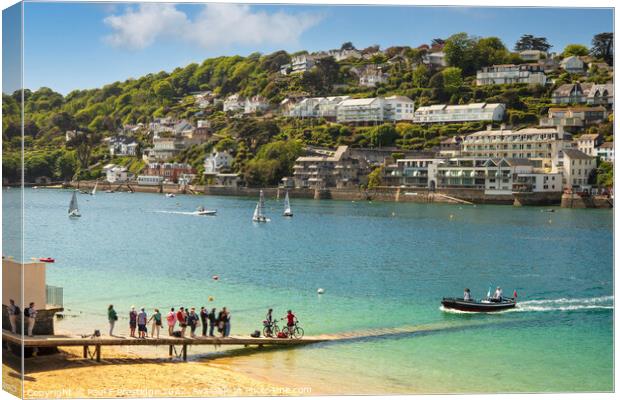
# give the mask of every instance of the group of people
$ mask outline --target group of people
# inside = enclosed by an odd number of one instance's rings
[[[490,296],[490,300],[494,301],[495,302],[501,302],[503,299],[503,290],[499,287],[498,286],[492,296]],[[472,301],[473,299],[469,288],[465,288],[464,293],[463,300],[468,301]],[[516,297],[516,290],[513,296]],[[490,294],[490,289],[489,292]]]
[[[229,336],[231,327],[231,317],[230,312],[225,306],[219,312],[213,307],[210,312],[203,305],[197,313],[195,307],[181,307],[176,311],[172,307],[166,317],[166,321],[169,335],[174,336],[185,337],[188,327],[189,329],[191,338],[196,337],[196,331],[199,326],[202,326],[202,336],[214,336],[215,330],[223,337]],[[140,311],[136,311],[135,306],[131,306],[129,313],[129,321],[130,337],[145,339],[148,333],[147,325],[151,324],[151,338],[159,338],[160,333],[163,323],[162,313],[156,307],[149,318],[143,306]],[[118,315],[113,305],[108,306],[109,335],[114,337],[113,330],[118,319]],[[180,329],[175,331],[177,323]]]
[[[27,328],[27,332],[28,336],[33,337],[34,328],[38,311],[37,310],[34,302],[30,302],[28,307],[24,309],[24,316]],[[14,299],[9,300],[8,312],[11,328],[11,332],[15,334],[17,333],[17,318],[22,313],[18,305],[16,305]]]

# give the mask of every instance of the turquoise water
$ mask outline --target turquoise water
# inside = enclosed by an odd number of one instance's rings
[[[111,303],[124,314],[130,307],[227,306],[232,310],[232,334],[246,334],[258,328],[267,308],[273,307],[279,316],[292,307],[308,335],[430,323],[437,328],[430,333],[309,346],[293,350],[250,353],[225,361],[231,367],[278,382],[308,386],[321,393],[424,393],[556,391],[609,391],[613,389],[613,212],[608,210],[564,210],[548,213],[535,208],[293,200],[294,219],[281,218],[282,200],[267,199],[269,224],[258,225],[251,222],[255,199],[221,197],[181,196],[171,199],[155,194],[98,193],[95,197],[80,195],[78,199],[83,217],[73,221],[65,215],[71,193],[63,190],[25,190],[25,258],[51,256],[58,260],[48,268],[48,284],[64,287],[67,318],[58,327],[82,333],[106,328],[105,308]],[[470,287],[475,297],[483,296],[490,285],[501,285],[508,295],[516,288],[522,303],[519,310],[495,315],[454,314],[439,310],[441,296],[461,295],[464,286]],[[200,205],[219,210],[217,217],[201,217],[187,214]],[[4,226],[6,250],[14,245],[9,226]],[[5,214],[10,211],[9,200],[19,192],[5,190]],[[318,287],[326,289],[323,296],[315,294]]]

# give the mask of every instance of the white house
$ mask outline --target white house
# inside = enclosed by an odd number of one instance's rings
[[[547,52],[546,52],[539,50],[525,50],[519,52],[519,55],[521,59],[527,62],[537,62],[542,59],[546,59],[548,56]]]
[[[435,51],[424,54],[422,59],[423,63],[437,68],[442,67],[447,67],[447,62],[445,59],[445,53],[442,51]]]
[[[417,123],[444,123],[455,122],[478,121],[502,121],[505,111],[505,105],[500,103],[473,103],[466,105],[436,105],[420,107],[415,111],[413,121]]]
[[[518,83],[546,85],[546,77],[543,66],[537,63],[516,65],[512,64],[495,65],[488,67],[483,67],[476,75],[476,85],[480,86],[485,85],[508,84],[514,84]]]
[[[596,149],[596,156],[600,158],[603,161],[612,162],[613,164],[614,160],[614,143],[612,142],[604,142],[597,148]]]
[[[234,94],[229,96],[224,100],[223,105],[223,112],[237,112],[245,110],[245,100],[238,94]]]
[[[380,84],[384,84],[388,82],[389,75],[383,71],[380,67],[378,68],[368,68],[364,71],[359,74],[359,85],[366,87],[374,87]]]
[[[602,141],[602,137],[598,134],[584,134],[573,140],[575,142],[578,150],[589,156],[596,156],[596,149]]]
[[[588,187],[588,180],[592,171],[596,168],[596,158],[588,155],[579,150],[573,149],[565,149],[563,152],[562,169],[563,167],[563,183],[565,188],[576,190],[584,189]]]
[[[379,97],[375,98],[347,99],[338,104],[337,111],[337,121],[340,123],[357,123],[413,120],[414,110],[414,102],[410,98],[403,96],[393,96],[385,98]]]
[[[563,59],[560,63],[561,68],[570,73],[583,73],[585,66],[584,62],[577,56],[570,56]]]
[[[137,182],[139,186],[158,186],[162,184],[164,179],[164,177],[160,176],[145,175],[141,175],[137,177]]]
[[[306,53],[295,56],[293,56],[291,60],[290,67],[291,73],[302,73],[310,70],[315,64],[315,58],[312,56]]]
[[[111,156],[135,156],[138,146],[138,144],[136,140],[132,138],[124,136],[118,136],[110,138],[108,145],[108,149]]]
[[[360,51],[356,49],[335,49],[333,50],[329,50],[327,53],[328,56],[332,56],[337,62],[352,58],[353,59],[359,59],[363,57]]]
[[[121,183],[126,182],[133,178],[133,174],[126,169],[128,168],[124,167],[118,166],[114,164],[107,164],[103,169],[104,174],[105,173],[106,177],[106,181],[110,183]]]
[[[232,167],[233,157],[226,151],[219,151],[213,150],[211,154],[207,155],[204,162],[204,174],[215,174],[219,173],[222,169],[228,169]]]
[[[266,99],[259,95],[255,95],[250,98],[246,99],[244,106],[244,114],[253,114],[259,112],[263,112],[269,109],[269,104]]]

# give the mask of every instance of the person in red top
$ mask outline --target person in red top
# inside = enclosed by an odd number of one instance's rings
[[[178,311],[176,316],[178,321],[181,328],[181,337],[184,337],[185,331],[187,326],[186,321],[184,309],[184,307],[180,307],[179,311]]]
[[[290,336],[293,332],[293,329],[295,325],[295,321],[296,317],[292,312],[291,310],[288,310],[286,315],[288,331],[288,332]]]

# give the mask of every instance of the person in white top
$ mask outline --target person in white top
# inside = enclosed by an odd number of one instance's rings
[[[25,312],[27,318],[28,324],[27,323],[28,329],[28,335],[32,337],[33,336],[33,332],[36,320],[37,311],[35,307],[35,303],[31,302]]]
[[[497,287],[493,297],[493,299],[500,301],[502,300],[503,292],[501,288],[499,287]]]
[[[11,332],[15,334],[17,331],[17,317],[20,313],[21,312],[19,308],[15,303],[13,299],[10,299],[10,304],[8,307],[8,312],[11,328]]]
[[[464,295],[463,299],[466,301],[471,301],[472,299],[470,291],[470,289],[466,288],[464,290]]]

